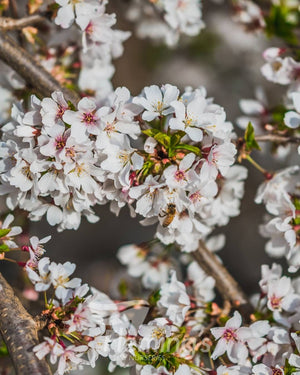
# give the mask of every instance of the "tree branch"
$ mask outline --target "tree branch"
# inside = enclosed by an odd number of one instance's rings
[[[230,274],[227,270],[221,263],[214,253],[208,250],[204,243],[200,241],[198,250],[193,253],[194,258],[200,266],[206,273],[214,278],[216,282],[216,287],[222,296],[224,300],[229,300],[232,304],[234,308],[238,309],[241,313],[246,321],[250,321],[250,316],[253,312],[253,308],[248,299],[246,295],[236,281]]]
[[[42,95],[48,97],[56,90],[63,92],[66,99],[71,101],[75,105],[80,99],[77,93],[74,92],[62,87],[57,80],[38,63],[28,52],[23,49],[12,39],[4,33],[0,33],[0,59],[2,60],[18,73],[22,78],[38,92]]]
[[[1,274],[0,275],[0,332],[7,346],[17,375],[51,375],[51,371],[46,361],[47,360],[39,360],[31,349],[39,343],[38,338],[36,325],[33,319],[23,306],[19,300],[15,295],[13,290]]]
[[[46,19],[40,15],[32,15],[30,16],[18,19],[11,18],[7,17],[0,17],[0,29],[3,31],[13,30],[17,29],[21,29],[25,27],[40,23],[43,23]]]
[[[266,142],[285,143],[300,143],[300,138],[296,137],[283,136],[272,134],[267,134],[265,135],[255,136],[255,140],[258,142]]]

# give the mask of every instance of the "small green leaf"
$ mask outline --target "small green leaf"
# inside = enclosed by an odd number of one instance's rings
[[[201,151],[198,147],[190,145],[184,144],[179,144],[174,148],[177,150],[184,150],[192,152],[199,156],[202,156]]]
[[[154,138],[157,142],[161,144],[166,148],[168,149],[170,144],[170,139],[171,137],[165,133],[161,132],[160,130],[151,128],[151,129],[144,130],[143,133],[149,136]]]
[[[169,157],[173,157],[175,155],[176,151],[176,147],[180,142],[180,141],[182,138],[186,133],[183,131],[178,131],[172,135],[171,136],[170,140],[170,144],[168,152]]]
[[[269,37],[276,36],[281,38],[288,43],[291,44],[297,45],[298,39],[294,31],[296,28],[299,21],[297,20],[296,23],[290,21],[294,18],[293,15],[295,15],[297,19],[297,12],[292,12],[290,8],[284,4],[280,3],[280,5],[272,5],[270,11],[269,15],[265,17],[266,25],[266,32]]]
[[[3,244],[0,245],[0,253],[5,252],[9,252],[10,250],[10,249],[7,245],[3,243]]]
[[[118,288],[119,291],[121,296],[124,297],[126,297],[128,292],[128,285],[126,281],[127,280],[122,279],[119,283]]]
[[[150,137],[154,137],[156,134],[160,133],[160,130],[152,128],[142,131],[144,134]]]
[[[138,364],[145,365],[149,364],[149,360],[147,358],[147,354],[145,352],[139,351],[135,346],[134,349],[134,359]]]
[[[260,146],[258,144],[255,139],[255,135],[253,126],[251,122],[249,122],[246,130],[244,138],[246,142],[246,151],[250,152],[251,151],[254,149],[261,150]]]
[[[5,237],[11,230],[11,228],[8,228],[4,229],[0,229],[0,238]]]
[[[148,301],[151,307],[152,306],[156,306],[156,305],[160,298],[160,290],[156,290],[158,291],[155,291],[149,296]]]
[[[1,342],[0,349],[0,357],[3,357],[8,356],[9,352],[8,354],[8,350],[6,344],[3,342]]]

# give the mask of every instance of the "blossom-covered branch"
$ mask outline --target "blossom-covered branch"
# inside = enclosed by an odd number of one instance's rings
[[[38,359],[33,351],[34,346],[38,344],[38,338],[36,325],[34,320],[24,308],[19,300],[15,295],[12,289],[2,275],[0,273],[0,332],[8,348],[13,364],[18,375],[30,374],[35,375],[50,375],[51,373],[50,369],[46,361]]]
[[[65,95],[67,99],[76,104],[80,97],[74,92],[62,87],[51,74],[46,71],[36,60],[34,60],[30,54],[14,42],[9,36],[4,33],[0,33],[0,59],[2,60],[12,68],[33,88],[39,93],[44,96],[49,96],[54,90],[61,90]]]

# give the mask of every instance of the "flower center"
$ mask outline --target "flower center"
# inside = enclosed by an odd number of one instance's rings
[[[66,143],[66,141],[64,137],[62,136],[58,136],[57,138],[56,136],[55,142],[55,146],[56,150],[61,150],[65,147]]]
[[[270,298],[270,303],[273,309],[280,309],[281,307],[281,302],[282,298],[280,297],[278,297],[274,295]]]
[[[281,369],[277,368],[278,369],[274,368],[272,370],[272,375],[282,375],[283,373]]]
[[[83,113],[82,118],[83,122],[84,122],[88,125],[94,125],[96,121],[96,119],[93,113]]]
[[[76,154],[74,148],[72,147],[68,147],[70,148],[66,148],[65,153],[66,157],[74,158]]]
[[[64,276],[59,276],[56,281],[57,286],[62,286],[69,281],[69,278]]]
[[[231,341],[236,341],[236,336],[235,332],[231,329],[226,329],[226,331],[224,333],[222,337],[228,342]]]
[[[159,339],[165,336],[165,329],[161,327],[159,327],[155,328],[152,332],[152,337],[158,339]]]
[[[65,110],[68,109],[58,104],[58,110],[56,116],[58,119],[62,119],[63,116],[65,112]]]
[[[280,70],[282,66],[282,63],[280,61],[276,61],[272,63],[272,68],[273,66],[274,71],[276,71],[276,72]]]
[[[21,170],[23,175],[27,178],[32,181],[33,180],[31,170],[30,172],[30,168],[29,166],[25,166],[24,168],[23,166]]]
[[[177,182],[178,180],[178,182],[184,180],[185,178],[185,172],[181,170],[177,170],[175,174],[175,178]]]
[[[199,191],[194,193],[192,195],[191,193],[190,199],[194,204],[198,201],[200,201],[202,196],[201,195]]]
[[[159,101],[158,100],[156,107],[157,111],[160,112],[163,110],[163,102]]]

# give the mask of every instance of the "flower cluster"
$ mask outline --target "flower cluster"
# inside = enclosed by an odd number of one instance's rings
[[[260,227],[260,233],[269,239],[266,245],[266,250],[269,256],[277,258],[285,257],[290,267],[289,272],[296,272],[300,266],[300,247],[299,226],[300,222],[299,213],[300,204],[299,199],[299,172],[300,170],[298,166],[294,166],[285,169],[275,174],[261,185],[258,190],[256,198],[256,203],[264,203],[268,212],[272,217],[268,222]]]
[[[112,86],[110,80],[114,72],[114,68],[111,62],[114,59],[120,57],[123,53],[123,42],[129,38],[131,32],[126,32],[112,28],[116,23],[116,15],[106,13],[106,6],[109,0],[87,0],[75,2],[74,1],[56,0],[56,4],[60,5],[55,19],[55,23],[63,28],[68,28],[74,23],[78,26],[82,34],[82,42],[81,69],[78,83],[81,90],[93,92],[98,99],[105,98],[112,90]]]
[[[300,63],[295,60],[291,57],[282,57],[286,50],[278,48],[272,47],[264,51],[263,56],[266,62],[261,69],[261,71],[265,78],[271,82],[283,85],[289,85],[284,101],[284,108],[282,105],[272,106],[269,104],[264,91],[261,87],[256,89],[256,99],[244,99],[240,100],[240,107],[244,115],[237,119],[238,126],[245,129],[250,121],[254,127],[257,135],[264,135],[279,136],[278,142],[273,144],[273,151],[276,151],[277,156],[283,158],[294,149],[292,144],[284,141],[284,137],[293,137],[295,145],[300,143],[300,135],[299,128],[300,122],[299,118],[300,106],[299,81]],[[298,154],[300,150],[298,146]]]
[[[137,33],[139,37],[144,38],[149,37],[158,40],[163,40],[167,45],[172,46],[178,43],[179,38],[181,34],[192,36],[196,36],[205,26],[202,20],[201,0],[170,0],[154,1],[150,0],[147,2],[140,0],[134,0],[127,11],[127,18],[131,21],[137,23]]]
[[[281,265],[262,266],[262,276],[260,283],[261,293],[253,298],[253,302],[256,306],[252,324],[242,326],[242,318],[239,312],[235,311],[230,319],[214,302],[214,280],[206,275],[196,262],[189,263],[187,274],[187,279],[185,284],[178,280],[175,271],[171,271],[169,280],[162,284],[158,292],[151,295],[148,302],[141,300],[122,302],[115,302],[106,295],[85,284],[81,286],[81,279],[71,277],[75,269],[75,265],[69,262],[58,264],[40,255],[36,263],[27,262],[25,269],[37,292],[44,292],[46,299],[46,308],[42,314],[50,336],[45,336],[43,342],[33,349],[39,359],[49,355],[52,364],[58,363],[56,375],[61,375],[72,369],[79,369],[85,365],[94,367],[98,357],[108,357],[110,361],[109,370],[113,371],[116,366],[125,367],[135,367],[137,374],[182,374],[187,375],[201,373],[210,375],[213,370],[209,364],[209,356],[214,361],[216,374],[284,374],[289,369],[299,370],[299,338],[296,332],[299,328],[299,316],[300,299],[299,278],[292,279],[282,275]],[[31,247],[44,241],[32,237]],[[151,318],[145,320],[151,305]],[[52,289],[53,298],[48,299],[47,294]],[[295,341],[297,350],[293,350]],[[218,364],[219,356],[223,360]]]
[[[9,194],[6,201],[9,208],[13,209],[18,206],[30,212],[31,220],[39,220],[44,214],[51,225],[59,224],[59,230],[78,228],[82,214],[92,223],[98,220],[91,208],[96,204],[111,203],[111,210],[117,214],[122,206],[128,205],[132,213],[142,215],[144,225],[158,223],[156,236],[165,244],[178,243],[184,251],[195,251],[199,240],[208,235],[216,225],[227,225],[229,218],[239,214],[239,206],[243,193],[243,182],[247,175],[246,168],[239,166],[233,166],[236,149],[232,141],[232,123],[226,122],[224,110],[207,98],[204,89],[188,90],[181,96],[175,86],[167,84],[161,88],[157,86],[146,87],[140,96],[132,98],[127,88],[117,88],[105,105],[100,106],[91,98],[86,97],[80,100],[76,109],[66,102],[62,94],[58,92],[40,102],[36,97],[32,97],[31,111],[25,113],[15,106],[13,112],[14,121],[4,126],[1,147],[1,194]]]
[[[299,328],[299,309],[300,301],[299,278],[292,280],[286,276],[282,276],[282,269],[280,265],[273,264],[271,268],[265,265],[262,266],[262,278],[260,282],[261,294],[255,297],[255,305],[257,306],[255,316],[257,320],[248,327],[241,327],[241,317],[239,313],[235,312],[233,317],[227,321],[224,327],[216,328],[212,328],[211,331],[217,342],[212,358],[215,359],[221,356],[226,352],[229,360],[234,366],[220,366],[216,374],[253,374],[257,375],[268,374],[286,374],[288,370],[295,374],[299,369],[299,356],[294,353],[294,341],[296,344],[296,353],[298,353],[299,347],[299,336],[295,333]],[[251,356],[251,362],[248,360]]]
[[[45,336],[43,342],[33,349],[39,360],[49,354],[51,363],[58,363],[56,374],[61,375],[73,369],[80,368],[84,365],[94,366],[99,356],[109,358],[111,372],[116,366],[127,367],[136,366],[138,373],[145,374],[155,372],[157,368],[164,368],[165,373],[190,374],[193,363],[189,357],[189,353],[183,350],[185,341],[191,339],[187,335],[187,322],[190,330],[194,328],[197,333],[205,326],[205,306],[214,296],[213,289],[214,283],[204,283],[207,276],[203,273],[203,283],[198,283],[191,278],[192,289],[188,295],[185,285],[177,280],[176,273],[172,272],[170,280],[163,284],[155,301],[160,316],[142,324],[148,310],[148,303],[144,301],[114,302],[104,294],[85,284],[81,285],[81,279],[71,277],[75,269],[75,265],[69,262],[62,264],[51,262],[49,258],[40,253],[36,263],[32,263],[30,258],[25,266],[26,271],[37,292],[44,292],[46,302],[46,309],[42,312],[50,337]],[[192,306],[200,309],[199,313],[187,319],[189,310]],[[191,274],[199,271],[203,272],[195,263],[190,264]],[[29,248],[43,242],[34,237]],[[47,293],[53,289],[52,298],[48,300]],[[143,306],[146,308],[142,318],[140,313]]]

